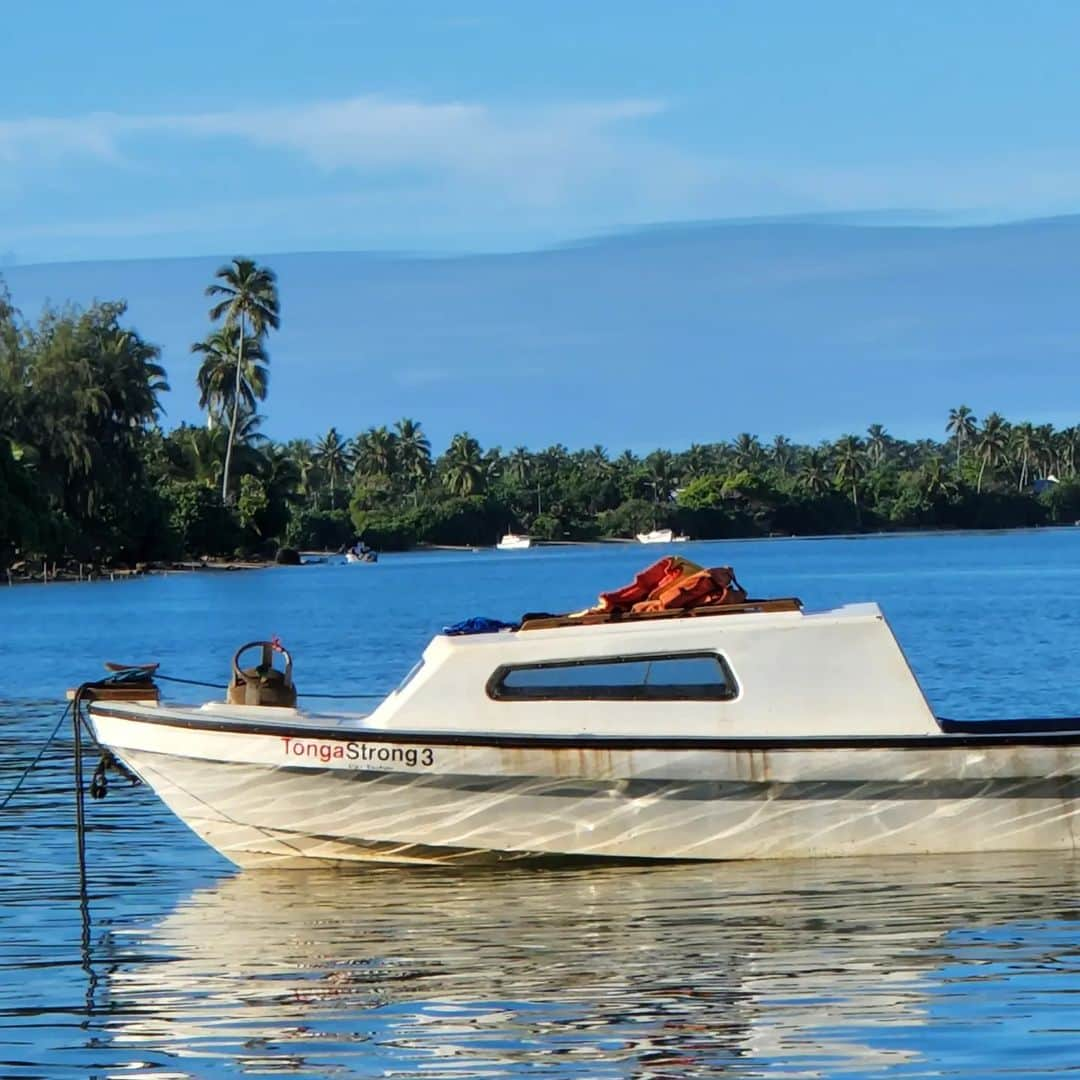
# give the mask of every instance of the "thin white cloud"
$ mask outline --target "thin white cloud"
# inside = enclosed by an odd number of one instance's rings
[[[94,112],[70,118],[42,117],[0,121],[0,244],[84,257],[111,240],[126,241],[131,251],[181,238],[195,247],[258,248],[270,242],[279,247],[501,248],[542,244],[642,222],[918,206],[951,213],[977,211],[989,218],[1072,211],[1080,201],[1080,156],[1066,152],[1052,159],[852,161],[840,163],[786,157],[780,150],[772,160],[729,159],[714,151],[690,150],[657,122],[669,107],[661,100],[629,98],[544,105],[494,105],[465,101],[426,101],[366,96],[304,104],[161,114]],[[128,184],[134,198],[104,210],[79,195],[91,167]],[[240,205],[234,192],[224,193],[212,166],[215,145],[225,145],[254,181]],[[177,159],[184,162],[184,184],[145,182]],[[308,168],[306,180],[274,167],[279,159]],[[30,195],[51,200],[47,218],[34,217]]]
[[[511,184],[524,202],[557,202],[576,184],[629,163],[627,159],[640,153],[626,128],[663,110],[661,101],[632,99],[542,107],[493,108],[483,104],[397,101],[379,97],[361,97],[302,105],[183,114],[138,115],[98,112],[75,118],[32,118],[0,123],[0,161],[13,165],[52,165],[66,158],[94,159],[111,163],[138,159],[138,143],[148,137],[200,140],[226,138],[299,156],[323,171],[343,170],[363,174],[400,172],[462,179],[479,184]]]
[[[118,157],[117,137],[123,118],[109,113],[95,113],[77,118],[62,118],[40,117],[0,122],[0,162],[8,165],[29,164],[54,164],[71,157],[87,157],[107,161],[115,161]]]

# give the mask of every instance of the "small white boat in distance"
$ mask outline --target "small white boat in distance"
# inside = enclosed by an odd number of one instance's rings
[[[675,534],[671,528],[655,529],[648,532],[636,534],[636,538],[640,543],[647,544],[663,544],[687,542],[689,538],[683,534]]]
[[[263,644],[263,665],[243,672],[236,661],[228,700],[190,706],[161,705],[151,677],[96,691],[87,711],[98,741],[151,787],[198,835],[239,866],[350,862],[427,863],[574,857],[723,860],[1027,850],[1077,851],[1080,846],[1080,719],[954,721],[936,718],[880,609],[868,603],[807,614],[796,599],[748,600],[729,571],[698,569],[685,583],[715,585],[704,606],[656,611],[657,600],[566,616],[530,617],[513,629],[489,619],[479,632],[436,635],[411,673],[369,714],[311,713],[296,708],[290,672],[268,672],[277,643]],[[681,582],[668,586],[684,561],[668,556],[664,596],[690,596]]]
[[[354,546],[346,550],[345,555],[346,564],[373,563],[378,562],[378,555],[376,551],[368,547],[362,542],[357,542]]]
[[[522,550],[531,548],[531,538],[526,535],[511,533],[509,532],[500,538],[496,545],[497,550]]]

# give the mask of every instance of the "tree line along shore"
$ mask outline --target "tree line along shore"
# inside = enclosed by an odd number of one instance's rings
[[[207,423],[163,429],[162,395],[170,390],[158,349],[127,323],[123,301],[47,309],[34,321],[16,311],[0,281],[0,569],[19,575],[95,575],[120,569],[206,559],[257,560],[296,550],[339,550],[359,538],[377,550],[404,550],[418,545],[491,546],[508,529],[549,541],[615,539],[666,526],[697,539],[870,532],[911,529],[986,529],[1071,523],[1080,519],[1080,427],[1058,429],[956,407],[943,420],[941,438],[895,439],[881,424],[813,446],[746,433],[682,450],[610,454],[602,445],[573,451],[558,443],[543,450],[486,448],[468,432],[457,433],[441,453],[434,452],[420,422],[407,418],[348,437],[332,427],[320,437],[278,443],[262,435],[260,407],[269,399],[270,340],[282,317],[274,271],[238,257],[219,269],[208,287],[208,334],[191,348],[201,361],[196,380]]]

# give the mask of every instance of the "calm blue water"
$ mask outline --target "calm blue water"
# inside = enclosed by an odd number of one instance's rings
[[[72,830],[71,759],[67,730],[0,816],[0,1076],[521,1076],[581,1077],[1060,1076],[1080,1066],[1080,857],[1017,855],[969,858],[485,871],[236,872],[168,815],[147,791],[115,782],[105,802],[88,804],[90,923],[81,920]],[[629,546],[387,556],[376,566],[324,566],[0,590],[0,802],[55,725],[64,688],[101,673],[101,660],[160,660],[165,673],[224,682],[232,649],[245,640],[278,634],[295,654],[300,688],[363,693],[386,690],[406,672],[433,631],[461,617],[581,608],[600,590],[621,584],[660,551]],[[1080,714],[1080,529],[994,535],[691,544],[679,552],[709,565],[732,564],[753,595],[799,595],[811,608],[869,598],[881,602],[938,712],[959,716]]]

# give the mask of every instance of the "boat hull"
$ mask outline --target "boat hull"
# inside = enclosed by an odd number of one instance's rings
[[[200,836],[239,866],[328,862],[446,863],[561,857],[604,859],[764,859],[1022,850],[1076,850],[1080,844],[1080,736],[1060,736],[1016,742],[967,738],[899,740],[895,745],[711,746],[663,739],[651,746],[580,740],[575,744],[543,745],[543,740],[502,740],[501,744],[381,735],[186,729],[168,724],[94,715],[99,736]]]

